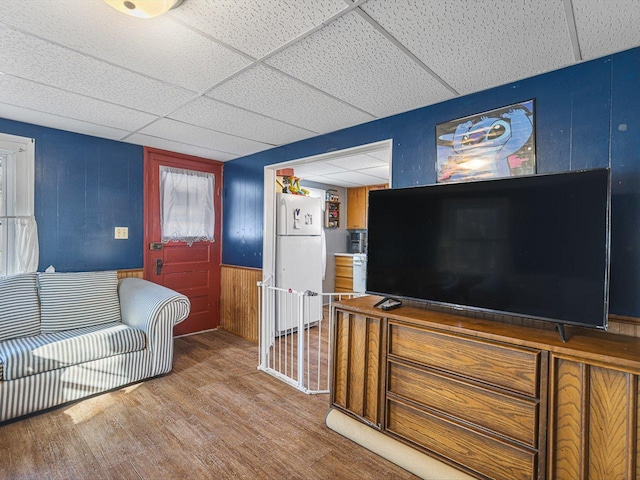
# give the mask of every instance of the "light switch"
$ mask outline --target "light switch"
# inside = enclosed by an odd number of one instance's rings
[[[128,239],[128,227],[115,227],[115,231],[114,236],[115,239]]]

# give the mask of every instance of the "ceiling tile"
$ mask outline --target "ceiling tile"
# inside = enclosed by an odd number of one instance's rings
[[[247,58],[173,21],[167,16],[144,20],[123,15],[101,0],[90,1],[66,0],[47,1],[37,0],[23,0],[19,2],[6,2],[0,10],[0,22],[9,23],[17,29],[57,43],[64,46],[163,81],[198,92],[202,91],[250,63]]]
[[[379,117],[394,114],[450,98],[452,94],[435,79],[356,13],[352,12],[338,19],[312,35],[278,53],[265,62],[326,92]]]
[[[318,161],[299,165],[293,165],[294,171],[296,176],[301,177],[314,176],[323,175],[331,173],[342,173],[347,171],[345,168],[327,163],[327,162]]]
[[[305,180],[332,186],[344,187],[347,188],[362,186],[359,184],[346,181],[340,176],[336,176],[332,178],[325,176],[310,176],[303,179]]]
[[[464,94],[521,79],[565,66],[573,62],[573,54],[562,0],[518,0],[488,3],[484,0],[437,2],[417,2],[409,0],[369,0],[361,8],[446,82],[459,92]]]
[[[342,0],[246,0],[240,1],[218,0],[188,0],[179,8],[172,11],[169,15],[186,23],[256,58],[263,56],[300,35],[312,29],[349,6]]]
[[[236,155],[211,149],[205,148],[165,139],[141,134],[135,134],[125,140],[125,142],[140,145],[167,150],[178,153],[225,162],[240,157],[240,155]]]
[[[577,33],[583,59],[591,59],[634,47],[640,44],[640,3],[636,0],[573,0],[572,2]]]
[[[218,132],[204,128],[187,124],[169,119],[161,119],[138,132],[143,135],[147,135],[188,144],[199,147],[222,152],[233,155],[247,155],[271,148],[272,146],[239,137]]]
[[[0,103],[0,117],[8,119],[61,130],[104,138],[114,140],[119,140],[125,136],[128,132],[108,127],[46,113],[8,104]]]
[[[315,133],[236,107],[209,98],[199,97],[170,115],[169,117],[183,122],[242,137],[273,145],[285,144],[313,136]]]
[[[122,107],[90,98],[78,95],[7,75],[0,75],[0,102],[65,117],[72,119],[86,121],[91,123],[130,131],[135,130],[154,120],[155,116]]]
[[[388,163],[366,154],[359,154],[346,157],[336,158],[336,159],[327,161],[327,163],[345,168],[351,170],[356,170],[387,165]]]
[[[246,71],[208,93],[207,95],[234,105],[319,133],[324,133],[373,120],[374,117],[335,99],[268,67],[260,65]]]
[[[359,170],[359,172],[368,175],[380,178],[388,181],[390,177],[390,169],[388,165],[383,166]]]
[[[340,180],[356,184],[363,185],[374,185],[380,183],[380,178],[362,173],[358,171],[349,171],[338,174],[329,174],[323,175],[332,181],[336,181]]]
[[[12,75],[52,86],[69,91],[154,114],[166,114],[193,97],[193,93],[149,78],[89,57],[63,47],[0,26],[0,71]]]

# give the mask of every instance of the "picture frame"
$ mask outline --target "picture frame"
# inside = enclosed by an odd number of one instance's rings
[[[512,176],[531,175],[536,173],[535,124],[535,99],[530,99],[525,101],[445,122],[435,125],[436,143],[436,175],[438,183],[479,180]]]

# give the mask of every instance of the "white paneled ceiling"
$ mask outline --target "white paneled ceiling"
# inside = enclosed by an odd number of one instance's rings
[[[504,3],[481,0],[187,0],[164,16],[145,20],[124,16],[101,0],[0,0],[0,117],[224,161],[499,85],[640,45],[640,0],[512,0]],[[296,174],[310,180],[344,186],[382,183],[388,175],[388,159],[371,153],[333,161],[313,169],[307,164],[296,168]]]

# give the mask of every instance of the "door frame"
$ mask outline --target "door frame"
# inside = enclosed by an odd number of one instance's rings
[[[344,158],[349,156],[388,149],[389,153],[389,184],[391,185],[392,178],[393,144],[393,138],[348,148],[274,164],[264,166],[264,189],[263,212],[263,254],[262,281],[268,284],[275,284],[275,223],[276,201],[276,171],[283,168],[288,168],[313,162]]]

